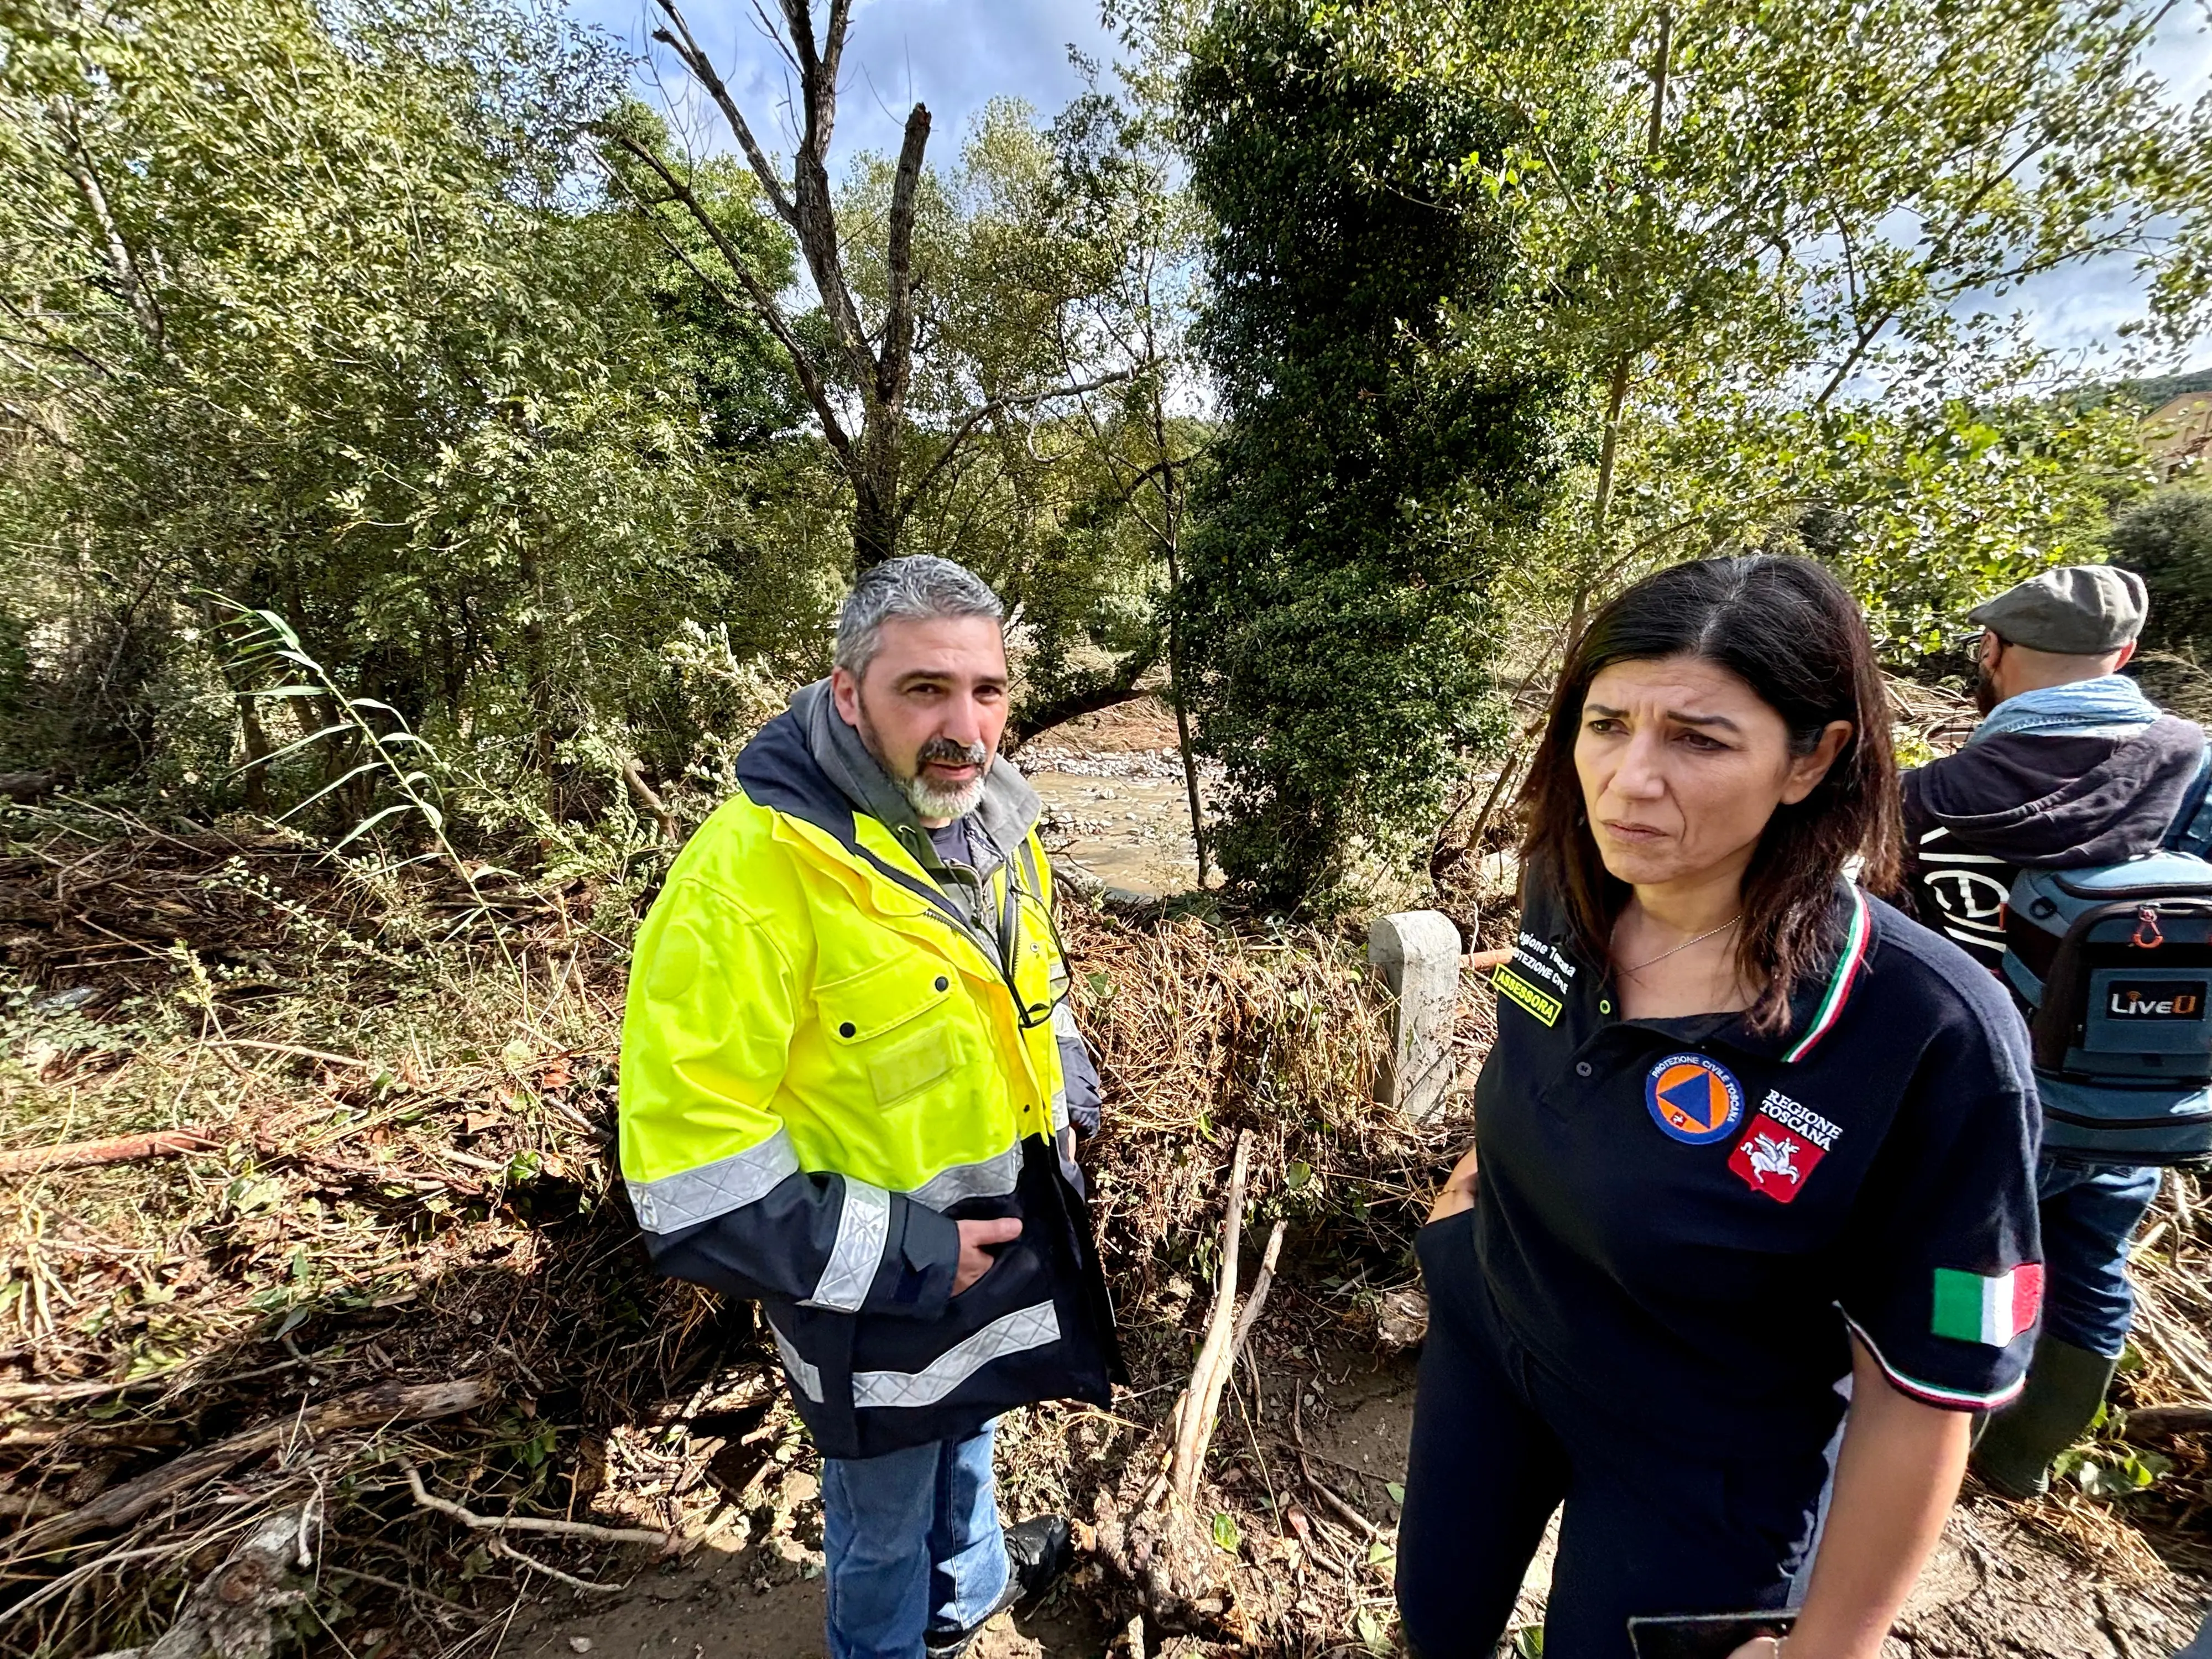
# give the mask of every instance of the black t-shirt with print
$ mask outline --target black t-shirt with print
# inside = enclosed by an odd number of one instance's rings
[[[1788,1033],[1760,1036],[1738,1015],[1623,1021],[1605,967],[1583,957],[1556,901],[1530,890],[1515,957],[1496,975],[1499,1034],[1477,1083],[1478,1194],[1470,1258],[1506,1328],[1595,1408],[1681,1444],[1741,1453],[1765,1425],[1795,1435],[1832,1430],[1855,1328],[1896,1387],[1931,1404],[1985,1410],[2017,1393],[2032,1344],[2041,1279],[2034,1177],[2039,1121],[2024,1030],[1999,987],[1957,948],[1850,885],[1837,888],[1832,957],[1797,989]]]

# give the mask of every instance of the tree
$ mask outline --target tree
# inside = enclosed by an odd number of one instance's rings
[[[1021,696],[1011,731],[1018,740],[1073,716],[1128,699],[1161,655],[1148,600],[1158,558],[1109,497],[1110,472],[1127,444],[1097,443],[1091,401],[1124,397],[1158,372],[1148,343],[1132,331],[1098,327],[1099,318],[1115,315],[1127,273],[1159,255],[1132,200],[1138,185],[1125,177],[1098,178],[1071,137],[1069,115],[1042,129],[1020,103],[995,100],[978,118],[954,167],[924,174],[915,242],[917,359],[912,441],[915,501],[905,545],[966,562],[994,585],[1016,616],[1029,648],[1020,654]],[[844,198],[852,222],[879,220],[890,180],[886,164],[865,159]],[[1105,384],[1064,398],[1008,396],[1030,388],[1066,386],[1083,368],[1113,367]],[[855,261],[855,281],[870,301],[882,288],[881,267],[866,256]]]
[[[140,0],[97,14],[60,0],[13,8],[0,78],[0,392],[20,424],[0,525],[15,631],[40,642],[20,671],[9,746],[70,756],[90,779],[132,775],[222,799],[216,781],[283,740],[217,646],[216,594],[281,612],[351,692],[385,702],[491,776],[562,811],[602,800],[642,738],[680,769],[684,723],[665,717],[672,673],[658,647],[785,577],[754,549],[747,479],[795,418],[779,409],[781,367],[763,380],[757,325],[686,330],[677,266],[628,215],[603,210],[576,176],[580,146],[617,97],[622,63],[604,40],[501,4],[367,3],[326,15],[295,0]],[[290,763],[342,775],[346,756],[327,750]]]
[[[2134,258],[2151,295],[2137,336],[2168,345],[2192,337],[2208,319],[2207,246],[2212,244],[2212,103],[2182,112],[2148,65],[2166,0],[2092,6],[2061,0],[1954,6],[1947,0],[1673,0],[1654,8],[1604,0],[1520,0],[1473,9],[1435,0],[1387,0],[1332,14],[1339,49],[1409,85],[1462,87],[1522,117],[1513,141],[1464,158],[1486,196],[1511,205],[1531,278],[1527,309],[1509,331],[1470,334],[1467,349],[1486,356],[1504,344],[1572,368],[1589,390],[1589,458],[1571,491],[1576,540],[1559,599],[1571,617],[1648,564],[1742,541],[1788,541],[1808,512],[1856,519],[1855,459],[1895,451],[1881,428],[1902,408],[1928,433],[1962,423],[1942,409],[2024,410],[2023,395],[2051,386],[2058,366],[2025,341],[1996,302],[2035,278],[2097,260]],[[1907,480],[1928,527],[1912,557],[1990,576],[2023,574],[2067,529],[2035,518],[2035,498],[1984,490],[1954,466],[1926,466]],[[1955,484],[2013,520],[1995,538],[2023,550],[1999,572],[1948,494]],[[2029,416],[2033,443],[2046,444],[2064,422]],[[2016,451],[1954,446],[1961,462]],[[1883,562],[1863,558],[1855,574],[1878,582]]]
[[[1103,15],[1129,54],[1115,65],[1123,95],[1103,94],[1092,68],[1091,89],[1065,111],[1055,126],[1083,213],[1108,228],[1102,239],[1130,249],[1114,281],[1102,286],[1087,309],[1087,325],[1142,368],[1103,414],[1092,397],[1079,409],[1091,449],[1109,483],[1092,522],[1133,524],[1166,579],[1152,599],[1150,659],[1164,653],[1200,888],[1209,885],[1210,836],[1201,803],[1188,691],[1190,665],[1181,621],[1183,542],[1189,519],[1189,477],[1210,445],[1213,424],[1195,416],[1200,369],[1191,337],[1200,291],[1196,276],[1208,228],[1194,195],[1182,180],[1176,101],[1182,47],[1193,32],[1192,0],[1151,0],[1131,15],[1109,4]],[[1137,684],[1133,653],[1109,685]]]
[[[799,84],[797,131],[788,179],[777,168],[673,0],[653,0],[666,24],[653,32],[723,114],[774,213],[794,235],[819,304],[819,330],[787,314],[779,289],[724,232],[686,176],[695,168],[669,157],[633,124],[611,126],[610,137],[631,164],[616,178],[661,235],[673,216],[687,217],[721,256],[714,291],[769,328],[785,354],[853,495],[854,560],[861,569],[894,556],[920,497],[979,427],[997,415],[1081,392],[1118,376],[1112,368],[1079,385],[1031,384],[983,392],[952,420],[918,477],[908,483],[917,336],[916,223],[932,116],[919,101],[908,112],[899,155],[869,196],[881,209],[858,220],[881,233],[864,252],[848,234],[854,204],[840,204],[829,173],[841,67],[850,22],[851,0],[832,0],[818,39],[811,0],[781,0],[782,49]]]
[[[1206,247],[1211,292],[1200,332],[1225,422],[1195,493],[1178,608],[1201,745],[1228,769],[1228,819],[1215,836],[1223,870],[1262,902],[1284,908],[1329,904],[1361,851],[1395,855],[1434,812],[1457,757],[1492,726],[1490,586],[1541,509],[1555,465],[1550,422],[1555,387],[1495,363],[1474,364],[1450,351],[1454,318],[1483,314],[1511,293],[1517,271],[1510,225],[1487,198],[1464,191],[1462,158],[1498,149],[1522,129],[1510,110],[1445,82],[1402,82],[1346,64],[1302,7],[1273,0],[1224,0],[1194,45],[1182,94],[1193,188],[1216,226]]]
[[[2194,482],[2170,485],[2132,506],[2115,520],[2108,539],[2112,561],[2141,573],[2149,591],[2150,610],[2145,629],[2147,643],[2168,649],[2192,651],[2200,660],[2212,658],[2212,491]]]

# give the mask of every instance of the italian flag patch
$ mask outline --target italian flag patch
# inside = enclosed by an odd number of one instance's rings
[[[1938,1336],[2002,1347],[2034,1324],[2039,1310],[2044,1270],[2038,1264],[2024,1264],[2003,1273],[1990,1277],[1942,1267],[1934,1270],[1932,1332]]]

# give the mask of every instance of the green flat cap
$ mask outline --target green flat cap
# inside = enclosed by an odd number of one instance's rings
[[[2142,580],[2131,571],[2106,565],[2073,565],[2048,569],[1972,610],[1968,617],[2009,643],[2055,654],[2089,656],[2112,653],[2137,636],[2147,616],[2148,597]]]

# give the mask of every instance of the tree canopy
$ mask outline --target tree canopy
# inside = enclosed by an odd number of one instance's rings
[[[773,155],[674,6],[651,21],[734,148],[693,151],[617,42],[525,0],[0,0],[0,764],[209,810],[273,811],[324,789],[331,827],[363,817],[362,732],[299,745],[340,691],[436,756],[486,847],[524,826],[544,858],[597,834],[620,867],[673,826],[669,793],[726,791],[736,747],[824,659],[830,615],[855,568],[901,550],[959,557],[1006,595],[1019,674],[1014,735],[1156,688],[1229,781],[1209,849],[1241,896],[1271,908],[1325,908],[1503,810],[1550,664],[1606,596],[1663,562],[1753,546],[1812,552],[1850,581],[1893,668],[1951,670],[1972,603],[2043,564],[2111,556],[2143,563],[2181,629],[2197,576],[2194,482],[2159,495],[2136,431],[2142,400],[2212,317],[2212,101],[2185,108],[2152,70],[2160,1],[1515,0],[1115,0],[1123,57],[1059,112],[998,100],[958,134],[909,109],[896,156],[832,149],[847,5],[775,9],[800,81],[794,150]],[[2059,357],[2018,314],[2025,284],[2133,267],[2143,299],[2108,363]],[[329,684],[280,696],[237,638],[234,605],[280,617]]]
[[[1198,497],[1179,611],[1196,668],[1188,683],[1204,746],[1226,763],[1233,802],[1218,847],[1224,870],[1272,904],[1291,906],[1334,888],[1358,841],[1388,843],[1434,812],[1456,753],[1481,734],[1492,651],[1492,584],[1540,514],[1557,462],[1551,416],[1562,379],[1469,360],[1450,349],[1454,320],[1502,306],[1517,284],[1517,252],[1503,213],[1459,175],[1463,156],[1509,142],[1520,121],[1494,101],[1445,83],[1391,82],[1335,58],[1298,7],[1256,0],[1219,7],[1194,48],[1182,95],[1194,191],[1215,224],[1206,253],[1211,292],[1200,341],[1219,389],[1224,427]]]

